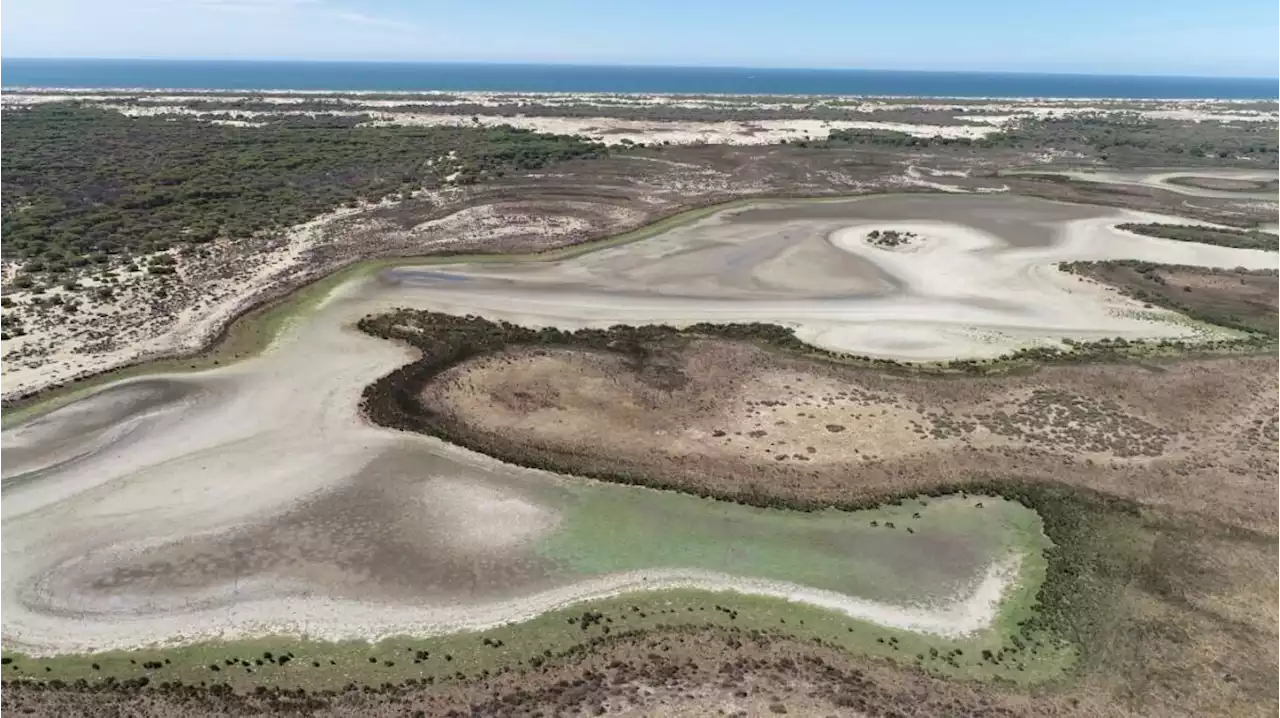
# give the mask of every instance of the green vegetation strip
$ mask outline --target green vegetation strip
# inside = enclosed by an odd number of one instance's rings
[[[1192,175],[1171,177],[1165,180],[1166,184],[1212,190],[1227,193],[1253,193],[1268,192],[1274,194],[1280,187],[1280,180],[1274,179],[1242,179],[1226,178],[1225,181],[1214,177],[1196,176]]]
[[[1059,676],[1073,658],[1068,649],[1033,644],[1019,653],[994,632],[956,641],[878,627],[805,605],[738,594],[671,589],[619,597],[545,614],[525,623],[431,638],[393,637],[374,643],[359,642],[329,643],[286,637],[198,644],[182,647],[36,658],[16,652],[4,652],[3,676],[8,680],[21,677],[65,682],[148,678],[149,682],[226,683],[241,691],[261,685],[315,689],[337,689],[350,682],[371,685],[415,679],[439,682],[475,678],[507,669],[536,668],[603,638],[677,627],[763,632],[823,642],[856,653],[916,664],[938,675],[975,679],[1000,678],[1026,683],[1042,682]],[[1004,650],[999,661],[984,657],[984,650],[993,656]]]
[[[1142,235],[1179,241],[1192,242],[1242,249],[1253,249],[1269,251],[1280,251],[1280,235],[1260,230],[1251,230],[1193,225],[1154,223],[1124,223],[1116,226],[1120,229]]]

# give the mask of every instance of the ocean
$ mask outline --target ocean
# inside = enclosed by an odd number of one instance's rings
[[[868,96],[1171,99],[1277,99],[1278,79],[900,71],[601,66],[434,63],[31,59],[0,59],[0,85],[4,88],[125,88],[206,90],[475,91],[637,93],[767,95],[859,95]]]

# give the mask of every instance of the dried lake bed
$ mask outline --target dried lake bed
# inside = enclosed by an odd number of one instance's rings
[[[1206,266],[1275,268],[1275,254],[1142,237],[1114,229],[1117,223],[1171,218],[1018,197],[904,195],[821,202],[768,202],[727,211],[652,238],[554,262],[405,266],[354,279],[293,320],[264,355],[212,371],[126,380],[3,432],[3,628],[6,648],[50,654],[272,634],[302,634],[325,640],[439,634],[521,620],[571,604],[639,591],[674,588],[731,591],[806,604],[886,627],[946,637],[986,630],[998,624],[1006,589],[1032,582],[1044,538],[1034,513],[1015,503],[953,499],[856,513],[765,510],[584,480],[508,465],[436,440],[373,427],[356,410],[363,387],[412,358],[409,350],[355,331],[359,317],[402,306],[566,329],[622,323],[770,322],[790,326],[805,341],[831,350],[914,361],[996,356],[1020,347],[1108,337],[1193,339],[1215,331],[1055,269],[1056,261],[1123,258]],[[889,248],[866,240],[871,231],[910,232],[911,241]],[[912,534],[870,523],[913,525]]]

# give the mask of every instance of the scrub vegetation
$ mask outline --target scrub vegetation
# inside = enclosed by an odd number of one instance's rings
[[[1280,290],[1280,278],[1275,270],[1257,270],[1214,268],[1161,264],[1132,260],[1063,263],[1059,266],[1065,271],[1094,279],[1116,288],[1127,296],[1149,304],[1174,310],[1196,320],[1245,332],[1248,338],[1243,340],[1260,348],[1273,346],[1278,333],[1277,295]]]
[[[1274,124],[1253,122],[1214,123],[1193,123],[1146,118],[1134,113],[1106,113],[1100,112],[1062,117],[1020,118],[1010,127],[978,139],[958,137],[921,137],[902,132],[878,129],[847,129],[831,131],[826,139],[805,144],[827,148],[870,147],[1008,149],[1075,154],[1083,164],[1091,160],[1118,167],[1209,165],[1245,161],[1252,167],[1274,168],[1280,160],[1280,142],[1277,138]]]
[[[164,251],[176,245],[197,245],[221,238],[244,238],[260,232],[276,232],[342,206],[397,197],[445,183],[468,184],[512,170],[536,169],[560,160],[604,155],[604,146],[573,137],[541,134],[509,127],[354,127],[349,122],[303,118],[253,128],[219,125],[178,117],[128,117],[104,110],[54,104],[4,112],[3,159],[3,226],[5,258],[23,260],[22,272],[61,274],[77,267],[108,264],[112,256],[128,257]]]
[[[1180,166],[1242,159],[1257,167],[1276,167],[1280,154],[1280,144],[1273,124],[1244,122],[1194,123],[1163,119],[1152,119],[1129,113],[1096,113],[1077,116],[1019,120],[1015,126],[981,141],[993,146],[1027,149],[1051,149],[1064,152],[1079,152],[1115,166]]]
[[[889,230],[882,231],[878,230],[873,230],[866,235],[869,242],[876,246],[884,248],[894,248],[911,244],[911,241],[919,238],[917,234],[909,231]]]
[[[1198,225],[1150,223],[1124,223],[1116,226],[1121,229],[1143,235],[1179,241],[1196,242],[1243,249],[1255,249],[1271,251],[1280,251],[1280,235],[1270,232]]]

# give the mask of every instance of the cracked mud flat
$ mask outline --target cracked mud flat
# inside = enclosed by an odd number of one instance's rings
[[[1187,335],[1189,327],[1051,268],[1054,261],[1119,257],[1220,266],[1274,267],[1274,254],[1136,237],[1111,230],[1110,225],[1148,215],[1008,197],[883,197],[830,203],[772,203],[721,216],[642,242],[546,265],[404,268],[343,286],[259,358],[208,373],[127,381],[4,433],[3,640],[31,652],[52,653],[268,632],[296,632],[326,639],[440,632],[525,618],[564,604],[642,588],[677,586],[736,590],[816,604],[887,625],[950,635],[986,627],[1014,570],[1010,544],[988,536],[947,570],[928,566],[929,544],[850,547],[850,567],[863,568],[886,554],[932,590],[869,599],[843,584],[824,587],[690,566],[660,564],[607,572],[575,572],[537,549],[573,517],[575,490],[632,491],[509,466],[438,441],[374,428],[355,414],[362,387],[411,358],[406,349],[356,333],[351,324],[366,314],[401,305],[571,328],[624,322],[771,321],[796,326],[800,337],[829,348],[912,359],[999,354],[1022,343],[1068,337]],[[890,251],[863,241],[870,228],[916,231],[921,240]],[[801,553],[813,547],[796,538],[788,548]]]

